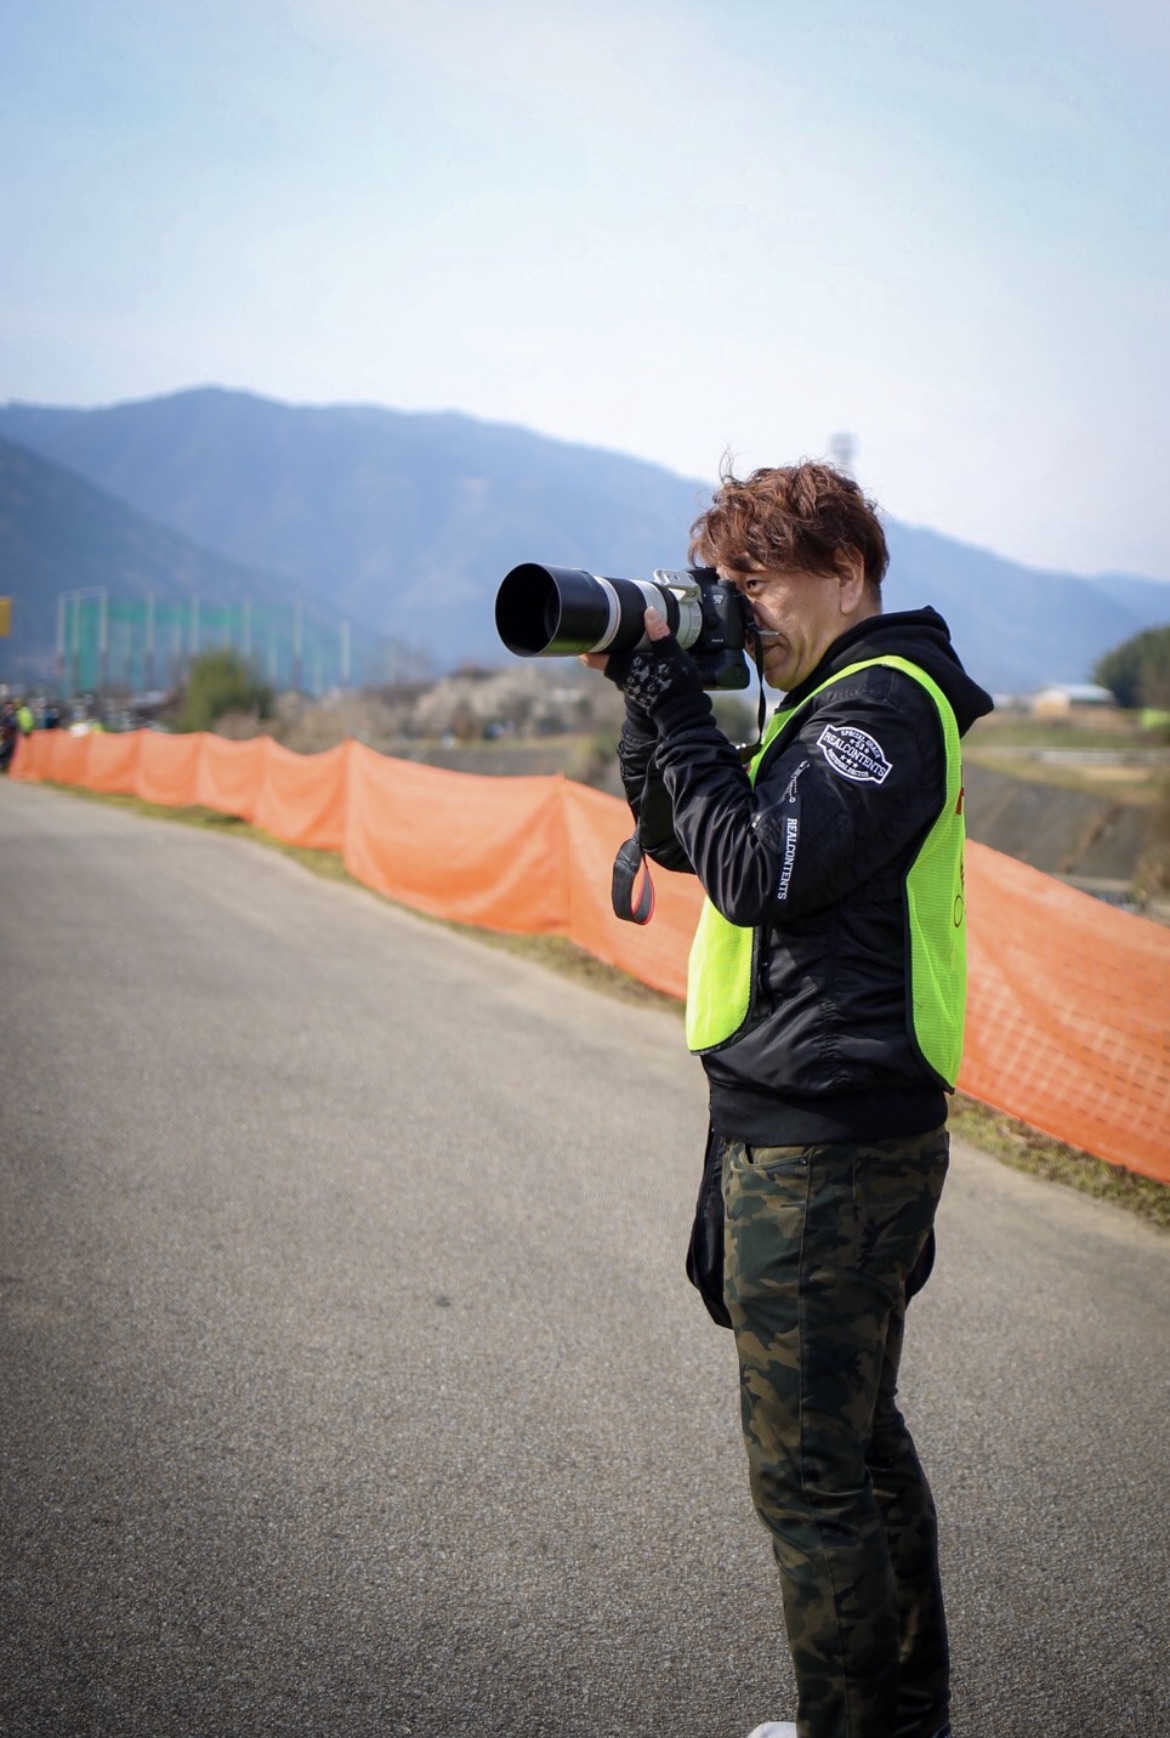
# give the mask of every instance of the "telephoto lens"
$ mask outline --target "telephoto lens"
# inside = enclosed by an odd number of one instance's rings
[[[517,656],[559,656],[630,650],[644,639],[644,614],[648,607],[659,609],[675,632],[681,623],[678,599],[666,588],[650,582],[596,576],[584,570],[548,566],[529,562],[513,568],[503,579],[496,598],[495,615],[497,631],[504,646]]]
[[[515,567],[504,578],[497,593],[495,613],[497,631],[504,646],[515,655],[526,657],[622,652],[646,645],[644,617],[648,607],[661,612],[682,648],[690,650],[706,689],[741,689],[749,685],[749,671],[744,649],[751,621],[744,598],[712,569],[655,569],[652,581],[598,576],[589,572],[528,562]]]

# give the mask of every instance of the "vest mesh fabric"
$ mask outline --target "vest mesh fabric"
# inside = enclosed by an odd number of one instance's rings
[[[910,1034],[927,1068],[948,1087],[955,1084],[961,1055],[966,986],[966,933],[963,876],[964,833],[960,739],[954,713],[944,693],[927,673],[900,656],[889,655],[856,663],[833,675],[796,707],[775,713],[748,774],[753,787],[767,749],[791,720],[826,689],[874,665],[895,667],[919,683],[930,695],[938,712],[946,750],[946,793],[942,808],[905,875],[904,888],[910,947]],[[687,1043],[697,1054],[720,1047],[735,1037],[749,1018],[763,929],[733,925],[707,899],[704,903],[691,951],[688,971]]]

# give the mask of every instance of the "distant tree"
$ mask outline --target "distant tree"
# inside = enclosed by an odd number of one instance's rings
[[[1093,669],[1093,680],[1112,691],[1121,707],[1170,708],[1170,625],[1141,631],[1101,657]]]
[[[238,652],[226,647],[209,650],[199,655],[192,661],[176,718],[176,728],[182,731],[207,731],[218,718],[229,712],[249,713],[265,719],[271,715],[273,704],[272,690]]]

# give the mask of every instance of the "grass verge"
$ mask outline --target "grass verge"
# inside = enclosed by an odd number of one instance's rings
[[[949,1125],[954,1134],[1006,1164],[1040,1178],[1057,1182],[1121,1207],[1163,1230],[1170,1230],[1170,1186],[1106,1162],[1037,1131],[1024,1122],[957,1092],[951,1106]],[[510,935],[478,929],[412,912],[425,920],[555,970],[587,986],[631,1004],[656,1007],[682,1018],[682,1004],[593,957],[565,938],[543,935]],[[133,796],[104,793],[43,781],[64,793],[147,816],[249,839],[285,855],[321,877],[372,891],[350,874],[339,853],[290,845],[236,816],[201,807],[177,809],[151,803]]]
[[[1170,1231],[1170,1186],[1102,1160],[1036,1130],[1024,1122],[958,1092],[950,1105],[949,1127],[954,1134],[1014,1168],[1046,1180],[1058,1182],[1121,1207],[1161,1229]]]

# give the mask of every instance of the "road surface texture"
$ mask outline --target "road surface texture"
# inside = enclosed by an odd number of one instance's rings
[[[367,1738],[734,1738],[793,1707],[769,1550],[747,1499],[731,1338],[710,1324],[681,1271],[704,1131],[703,1081],[671,1013],[628,1006],[308,872],[264,848],[6,781],[0,788],[0,940],[4,1002],[0,1415],[0,1731],[15,1738]],[[937,1277],[912,1308],[903,1398],[939,1498],[956,1667],[956,1738],[1123,1738],[1170,1733],[1166,1337],[1170,1284],[1167,1240],[1111,1208],[1020,1176],[960,1146],[944,1200]]]

